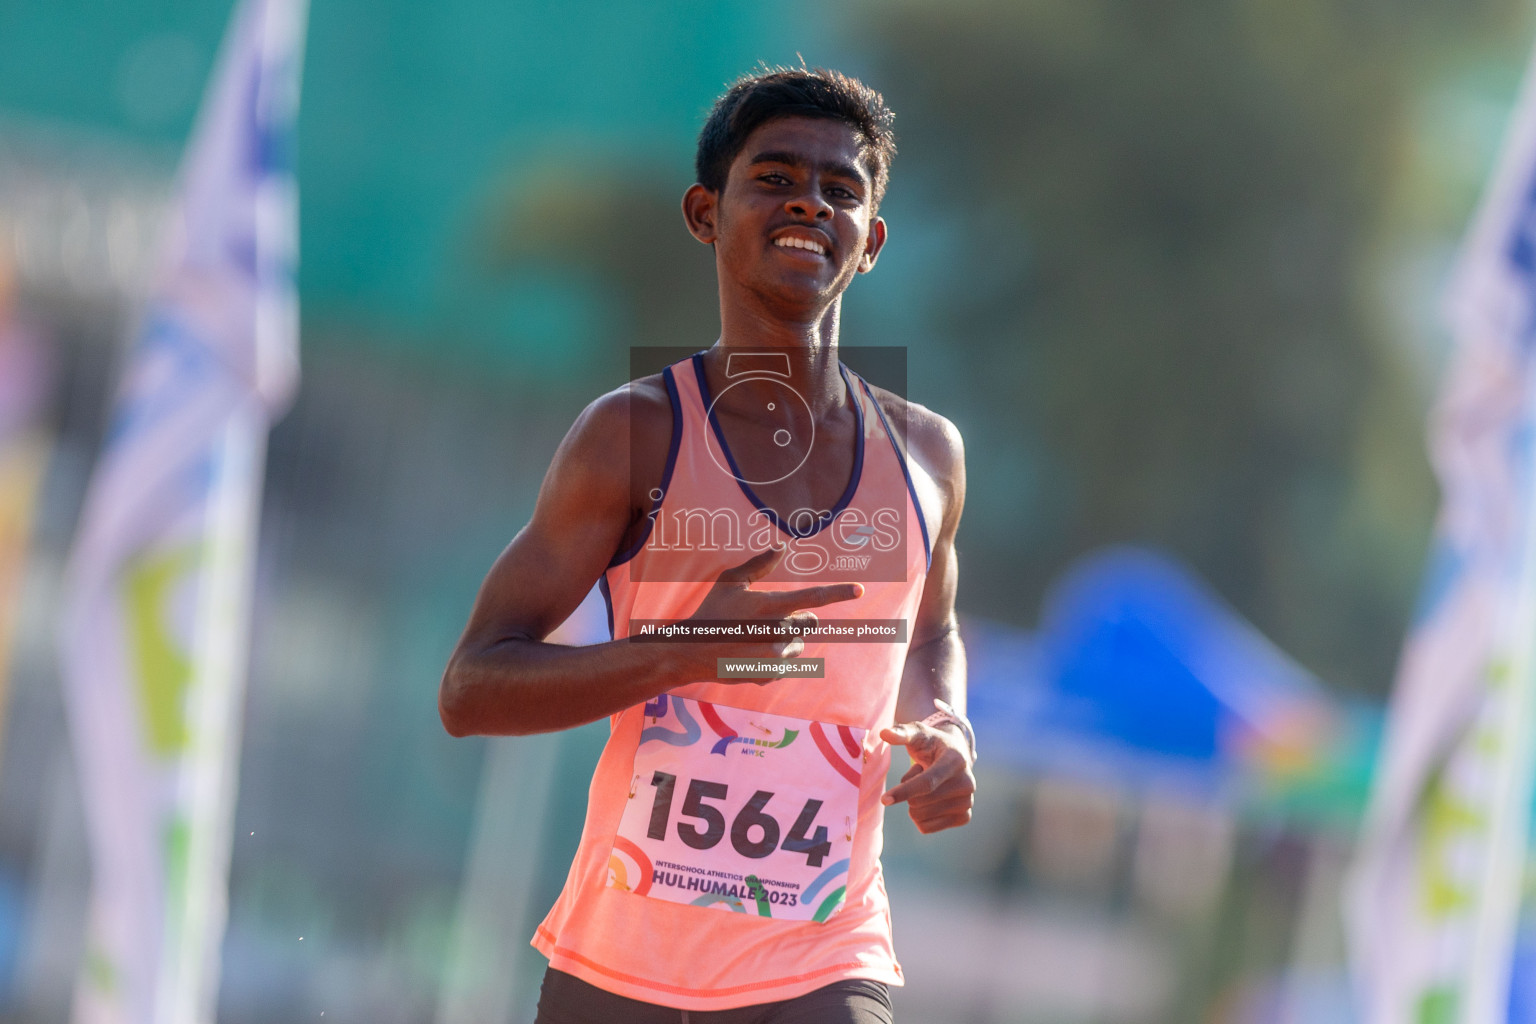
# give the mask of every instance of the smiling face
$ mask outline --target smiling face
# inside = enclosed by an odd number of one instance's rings
[[[857,133],[843,121],[823,118],[785,117],[764,123],[751,134],[730,167],[724,189],[717,194],[695,184],[684,198],[684,211],[691,231],[700,241],[714,244],[723,297],[732,289],[740,289],[773,306],[808,307],[813,312],[834,303],[855,276],[872,268],[885,239],[885,226],[872,209],[873,178],[861,155]]]

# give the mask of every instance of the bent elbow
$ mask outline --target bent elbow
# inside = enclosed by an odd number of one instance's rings
[[[439,703],[440,718],[445,730],[451,737],[462,738],[470,735],[470,731],[462,725],[459,721],[451,712],[440,696]]]
[[[537,722],[536,708],[530,707],[523,688],[517,684],[518,676],[515,667],[487,660],[474,650],[456,650],[448,662],[439,686],[438,703],[439,715],[445,730],[453,737],[484,735],[525,735],[540,731]]]
[[[438,708],[441,722],[451,737],[460,738],[473,734],[473,730],[470,725],[464,684],[458,671],[457,656],[449,662],[440,683],[438,698]]]

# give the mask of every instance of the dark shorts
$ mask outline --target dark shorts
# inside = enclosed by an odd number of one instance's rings
[[[535,1024],[893,1024],[893,1012],[888,987],[882,983],[860,979],[839,981],[793,999],[717,1011],[685,1011],[630,999],[604,991],[564,972],[549,967],[543,981]]]

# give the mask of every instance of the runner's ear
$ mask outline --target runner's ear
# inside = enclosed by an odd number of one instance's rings
[[[876,217],[870,226],[864,250],[861,257],[858,269],[860,273],[867,273],[872,269],[887,238],[887,228],[883,218]]]
[[[697,183],[685,192],[682,201],[682,210],[685,222],[691,234],[703,244],[713,244],[717,238],[716,216],[718,205],[718,194]]]

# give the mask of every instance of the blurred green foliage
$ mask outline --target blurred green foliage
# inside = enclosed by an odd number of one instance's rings
[[[1029,625],[1048,581],[1077,554],[1119,540],[1162,545],[1190,561],[1267,633],[1325,678],[1353,692],[1384,693],[1408,612],[1435,497],[1421,438],[1437,343],[1432,296],[1487,168],[1523,53],[1528,15],[1508,0],[1169,0],[1153,4],[1090,0],[923,0],[763,9],[683,1],[662,15],[616,3],[511,10],[466,0],[437,11],[332,0],[313,4],[300,147],[307,344],[401,351],[494,374],[514,397],[548,390],[583,395],[622,380],[630,345],[706,345],[717,333],[709,255],[684,234],[677,212],[697,123],[719,85],[760,58],[834,64],[870,79],[896,108],[902,149],[886,206],[893,239],[876,272],[850,292],[845,342],[909,346],[913,396],[954,417],[969,438],[972,479],[962,603],[970,611]],[[185,131],[221,26],[211,7],[184,2],[94,14],[25,1],[0,11],[0,110],[120,131],[171,153]]]
[[[1403,635],[1436,498],[1423,447],[1425,411],[1443,349],[1434,296],[1494,156],[1530,34],[1530,12],[1509,0],[897,0],[747,7],[692,0],[656,5],[313,0],[300,143],[306,379],[298,404],[272,436],[264,546],[272,620],[259,635],[243,757],[226,1017],[251,1021],[376,1001],[375,1020],[424,1019],[467,842],[484,744],[448,739],[435,719],[431,690],[486,565],[526,517],[549,454],[582,402],[625,378],[631,346],[709,345],[718,332],[711,254],[685,234],[678,212],[698,123],[721,84],[762,58],[838,65],[883,89],[897,113],[901,148],[885,208],[892,244],[846,300],[844,343],[907,347],[911,396],[955,419],[967,438],[971,489],[961,541],[963,611],[1032,626],[1044,587],[1082,552],[1117,541],[1159,545],[1188,561],[1285,650],[1341,690],[1383,695]],[[117,134],[173,163],[231,0],[100,5],[73,0],[0,3],[0,133],[20,123]],[[1172,1020],[1220,1019],[1213,995],[1279,966],[1296,875],[1264,850],[1240,856],[1235,899],[1177,941],[1188,966]],[[547,907],[570,855],[601,724],[565,739],[533,904]],[[984,884],[985,873],[949,857],[950,873]],[[97,337],[78,361],[94,366],[106,342]],[[105,404],[105,384],[72,406]],[[518,948],[527,985],[538,957]]]
[[[897,111],[901,146],[886,210],[893,238],[880,268],[850,292],[845,342],[911,345],[914,396],[956,419],[970,442],[971,497],[963,537],[963,604],[972,611],[1029,625],[1042,589],[1071,558],[1108,542],[1154,543],[1185,557],[1279,643],[1328,680],[1354,692],[1384,693],[1400,643],[1436,496],[1422,446],[1427,383],[1383,286],[1420,247],[1454,238],[1476,192],[1458,181],[1427,195],[1421,135],[1448,129],[1418,120],[1424,97],[1521,20],[1507,2],[1175,2],[866,3],[846,15],[845,44]],[[554,262],[602,275],[618,295],[617,336],[631,345],[706,344],[717,332],[708,269],[675,213],[682,182],[634,175],[632,163],[581,159],[518,181],[490,223],[489,261],[510,276]],[[1465,170],[1480,176],[1492,154],[1486,143]]]
[[[971,450],[979,532],[1000,549],[968,562],[969,593],[982,608],[1005,616],[1068,559],[1108,541],[1160,543],[1191,561],[1268,634],[1332,683],[1382,694],[1401,638],[1435,495],[1423,450],[1423,394],[1376,286],[1401,253],[1382,253],[1394,220],[1419,98],[1458,51],[1512,27],[1510,4],[1252,1],[1148,4],[1043,0],[1021,4],[981,2],[868,7],[882,79],[891,81],[906,138],[937,158],[916,169],[926,196],[959,222],[960,245],[935,322],[966,342],[954,351],[968,366],[965,407],[994,445]],[[1038,513],[1018,531],[1004,501],[988,501],[987,473],[1013,456],[1010,435],[1040,455]]]

